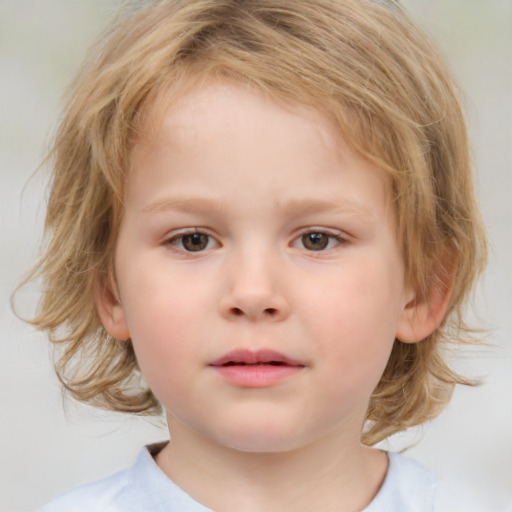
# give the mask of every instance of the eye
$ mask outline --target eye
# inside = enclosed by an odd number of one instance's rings
[[[171,238],[168,243],[175,248],[188,252],[199,252],[219,245],[217,241],[211,236],[205,233],[199,232],[191,232],[193,233],[180,234]]]
[[[341,236],[319,231],[311,231],[301,235],[300,237],[293,242],[292,246],[294,247],[303,248],[309,251],[323,251],[335,247],[344,241]]]

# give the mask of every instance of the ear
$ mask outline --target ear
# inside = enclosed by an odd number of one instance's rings
[[[118,298],[118,294],[114,292],[112,285],[108,281],[108,277],[98,277],[94,287],[94,297],[96,309],[101,322],[106,331],[114,338],[125,341],[129,339],[130,335],[123,306]]]
[[[415,292],[412,298],[405,305],[398,324],[396,335],[397,339],[405,343],[415,343],[424,339],[435,331],[442,323],[446,315],[450,300],[453,287],[453,271],[446,273],[446,266],[440,273],[441,275],[436,276],[429,288],[426,292]]]

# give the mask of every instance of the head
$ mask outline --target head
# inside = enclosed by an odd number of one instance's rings
[[[385,370],[370,398],[363,441],[370,445],[391,434],[434,417],[448,401],[455,383],[466,382],[446,365],[442,349],[448,342],[463,342],[469,336],[462,314],[472,286],[484,263],[485,243],[473,190],[467,135],[458,89],[441,56],[395,2],[318,0],[176,0],[149,3],[128,16],[122,15],[94,51],[73,86],[52,154],[54,170],[47,217],[49,244],[36,272],[45,280],[40,312],[35,321],[61,349],[56,367],[61,380],[77,399],[108,409],[148,414],[160,412],[157,399],[141,380],[131,340],[110,337],[101,322],[93,300],[99,289],[108,290],[114,298],[118,295],[115,260],[119,232],[123,219],[134,146],[158,130],[160,120],[154,105],[171,106],[192,88],[213,79],[238,83],[277,104],[297,106],[318,112],[333,125],[354,154],[386,175],[394,231],[407,287],[413,291],[416,314],[432,318],[431,327],[419,336],[412,332],[395,341]]]

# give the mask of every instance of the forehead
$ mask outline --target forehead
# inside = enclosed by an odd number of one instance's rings
[[[177,145],[186,148],[197,142],[197,136],[214,133],[218,135],[234,121],[243,125],[249,115],[253,124],[260,123],[262,139],[269,135],[278,140],[292,130],[297,137],[310,138],[312,126],[315,132],[315,140],[323,145],[327,151],[335,152],[341,160],[348,154],[361,160],[366,165],[371,166],[365,156],[355,150],[349,142],[354,140],[356,129],[343,134],[340,121],[332,111],[340,111],[342,107],[333,108],[332,105],[311,99],[309,104],[297,101],[292,97],[286,97],[275,91],[267,90],[263,93],[255,86],[230,78],[192,72],[185,70],[178,73],[172,84],[151,94],[136,124],[136,137],[133,145],[154,146],[166,138],[166,145],[172,139]],[[357,121],[351,112],[347,117],[354,126]],[[288,115],[275,116],[276,107]],[[229,119],[224,115],[227,108],[230,113]],[[357,145],[364,148],[364,141]]]
[[[189,74],[185,71],[171,86],[159,91],[151,97],[138,124],[138,143],[151,144],[172,133],[174,139],[185,145],[192,143],[199,130],[205,134],[214,127],[216,134],[226,128],[228,123],[242,122],[246,119],[249,112],[253,123],[259,123],[265,126],[267,130],[262,130],[262,135],[273,128],[272,117],[269,113],[277,106],[288,114],[287,118],[281,116],[279,122],[287,121],[290,128],[298,133],[307,125],[307,131],[314,124],[318,134],[326,144],[335,147],[346,144],[334,119],[322,105],[304,105],[290,98],[285,99],[271,91],[262,92],[254,86],[229,78]],[[230,111],[229,119],[223,114],[228,107]],[[274,129],[273,136],[279,135]]]
[[[243,178],[242,186],[266,187],[286,196],[292,190],[298,190],[316,200],[323,194],[330,196],[322,199],[333,202],[337,199],[328,189],[315,182],[314,169],[325,179],[336,175],[338,169],[352,169],[359,174],[356,181],[359,186],[344,191],[345,200],[354,199],[379,182],[379,194],[388,209],[390,183],[386,174],[356,153],[348,144],[334,120],[317,108],[292,102],[277,101],[241,83],[218,79],[192,83],[188,87],[170,88],[156,98],[147,112],[139,131],[140,136],[132,151],[132,187],[139,187],[152,175],[155,180],[157,174],[150,171],[162,167],[174,175],[175,187],[181,187],[186,180],[194,180],[197,188],[209,182],[212,172],[217,180]],[[161,179],[169,180],[169,176],[160,175]]]

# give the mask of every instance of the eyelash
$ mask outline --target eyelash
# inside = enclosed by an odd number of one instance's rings
[[[301,248],[295,246],[295,243],[302,242],[302,248],[308,252],[315,253],[325,252],[325,251],[347,243],[347,238],[337,233],[336,234],[322,229],[311,228],[301,233],[292,240],[291,247]],[[211,235],[205,231],[195,227],[193,230],[179,233],[166,240],[166,244],[178,252],[191,254],[196,253],[201,253],[208,249],[211,249],[211,242],[214,241],[216,247],[222,245]],[[304,246],[305,236],[318,235],[327,237],[325,248],[321,246],[319,249],[311,249]],[[186,248],[184,244],[188,237],[192,237],[197,234],[196,241],[188,240],[198,247],[197,250]],[[206,240],[202,239],[203,245],[200,237],[206,237]],[[331,245],[334,240],[336,245]]]
[[[170,246],[175,250],[179,252],[190,253],[200,253],[211,247],[208,247],[211,245],[211,241],[215,241],[216,245],[220,245],[213,236],[206,232],[198,228],[195,228],[192,230],[178,233],[167,240],[166,244]],[[200,236],[207,237],[206,246],[197,250],[189,250],[185,248],[183,244],[186,237],[193,237],[195,234]],[[198,242],[196,245],[200,245]]]
[[[324,252],[328,250],[347,243],[347,238],[339,233],[334,233],[321,229],[315,228],[311,228],[301,233],[298,237],[294,238],[294,242],[301,241],[304,249],[305,249],[309,252]],[[326,243],[327,242],[326,246],[316,250],[304,247],[304,241],[306,236],[319,235],[327,237]],[[335,241],[335,245],[331,246],[333,241]]]

